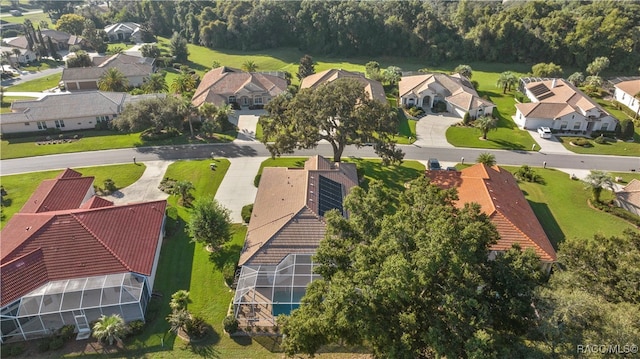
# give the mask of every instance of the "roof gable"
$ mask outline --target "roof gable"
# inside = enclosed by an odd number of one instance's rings
[[[76,176],[80,173],[70,170],[62,173],[55,179],[43,181],[24,205],[21,210],[22,213],[34,213],[72,209],[79,208],[87,196],[92,189],[94,177],[82,177]]]
[[[346,71],[341,69],[330,69],[305,77],[301,82],[300,87],[301,89],[308,88],[315,88],[324,84],[326,84],[342,78],[349,78],[354,79],[361,83],[369,98],[385,103],[387,103],[386,97],[383,86],[380,82],[366,78],[362,73]]]

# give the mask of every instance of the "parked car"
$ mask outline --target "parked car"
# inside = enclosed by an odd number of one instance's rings
[[[22,12],[19,10],[10,10],[9,13],[13,16],[22,16]]]
[[[442,169],[440,164],[438,160],[435,158],[430,158],[428,161],[428,170],[440,170]]]
[[[552,133],[549,127],[539,127],[538,130],[538,132],[541,138],[550,138],[552,137]]]

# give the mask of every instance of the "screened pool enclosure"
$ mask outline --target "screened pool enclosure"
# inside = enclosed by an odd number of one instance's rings
[[[233,303],[234,307],[234,313],[241,325],[273,326],[275,322],[275,317],[280,314],[289,314],[291,310],[296,309],[299,305],[309,283],[322,277],[313,273],[313,268],[318,265],[311,260],[312,254],[290,254],[277,265],[245,265],[241,269]]]
[[[127,322],[134,320],[144,320],[144,315],[151,293],[146,277],[132,273],[113,274],[67,280],[51,281],[32,291],[16,301],[2,308],[0,315],[2,335],[2,342],[15,337],[26,340],[48,335],[64,325],[70,324],[75,325],[79,332],[89,331],[88,323],[99,319],[101,315],[108,315],[119,314]]]

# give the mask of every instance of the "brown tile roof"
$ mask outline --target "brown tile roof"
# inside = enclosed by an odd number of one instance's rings
[[[575,112],[575,111],[572,107],[565,103],[556,103],[538,102],[533,103],[522,103],[516,104],[516,108],[526,117],[539,118],[549,118],[554,119]]]
[[[640,208],[640,180],[634,179],[619,191],[615,193],[618,200],[621,200],[634,205],[635,206]]]
[[[24,205],[20,212],[25,213],[36,213],[80,208],[88,193],[92,189],[94,177],[81,177],[81,174],[68,168],[55,179],[48,180],[44,180]]]
[[[48,281],[123,272],[134,272],[151,276],[155,255],[163,225],[166,201],[158,201],[120,206],[114,206],[109,201],[92,199],[81,208],[42,212],[21,212],[14,215],[0,233],[2,248],[0,267],[3,275],[0,279],[2,289],[1,300],[3,306],[36,288]],[[83,179],[75,171],[67,170],[54,181],[62,182]],[[71,187],[54,185],[50,189],[54,191],[72,191]],[[60,193],[53,195],[59,197]]]
[[[399,96],[403,97],[412,92],[417,93],[424,91],[425,88],[429,88],[433,91],[445,97],[446,101],[455,106],[467,111],[483,106],[494,106],[493,103],[480,97],[469,81],[458,74],[454,75],[449,75],[437,73],[419,75],[403,76],[399,84]]]
[[[342,185],[342,198],[348,194],[351,188],[358,184],[355,164],[347,163],[334,164],[320,156],[315,156],[306,161],[304,168],[296,168],[268,167],[263,170],[243,250],[240,257],[239,265],[258,263],[263,264],[278,264],[288,253],[313,253],[317,245],[324,235],[324,223],[319,214],[318,198],[319,178],[324,177]]]
[[[502,251],[510,248],[514,244],[519,244],[522,249],[532,248],[543,262],[552,262],[556,260],[556,253],[538,220],[511,173],[496,166],[490,167],[483,164],[477,164],[460,171],[427,171],[427,175],[433,183],[443,188],[457,188],[459,199],[456,206],[461,207],[466,203],[474,202],[479,204],[484,212],[488,215],[500,234],[500,240],[490,248],[493,250]]]
[[[323,84],[329,83],[338,79],[345,78],[353,78],[362,83],[366,93],[368,94],[371,99],[374,99],[384,103],[387,103],[386,97],[383,86],[380,82],[366,78],[362,73],[346,71],[341,69],[331,69],[305,77],[301,82],[300,89],[309,88],[314,88]]]
[[[624,81],[619,82],[614,85],[616,87],[623,91],[631,96],[635,96],[636,94],[640,93],[640,78],[636,78],[638,79],[635,79]]]
[[[225,104],[229,96],[236,96],[266,93],[273,97],[278,95],[287,90],[287,83],[285,79],[274,75],[259,73],[249,73],[236,69],[225,67],[219,67],[208,72],[204,75],[192,99],[193,106],[200,106],[203,102],[208,102],[218,105]]]

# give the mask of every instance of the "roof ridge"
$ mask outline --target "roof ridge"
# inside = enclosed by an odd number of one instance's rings
[[[110,253],[129,271],[133,272],[133,269],[117,254],[100,238],[82,221],[80,219],[75,213],[68,214],[73,218],[88,232]],[[103,208],[109,208],[108,206]],[[115,208],[117,207],[112,207]]]

